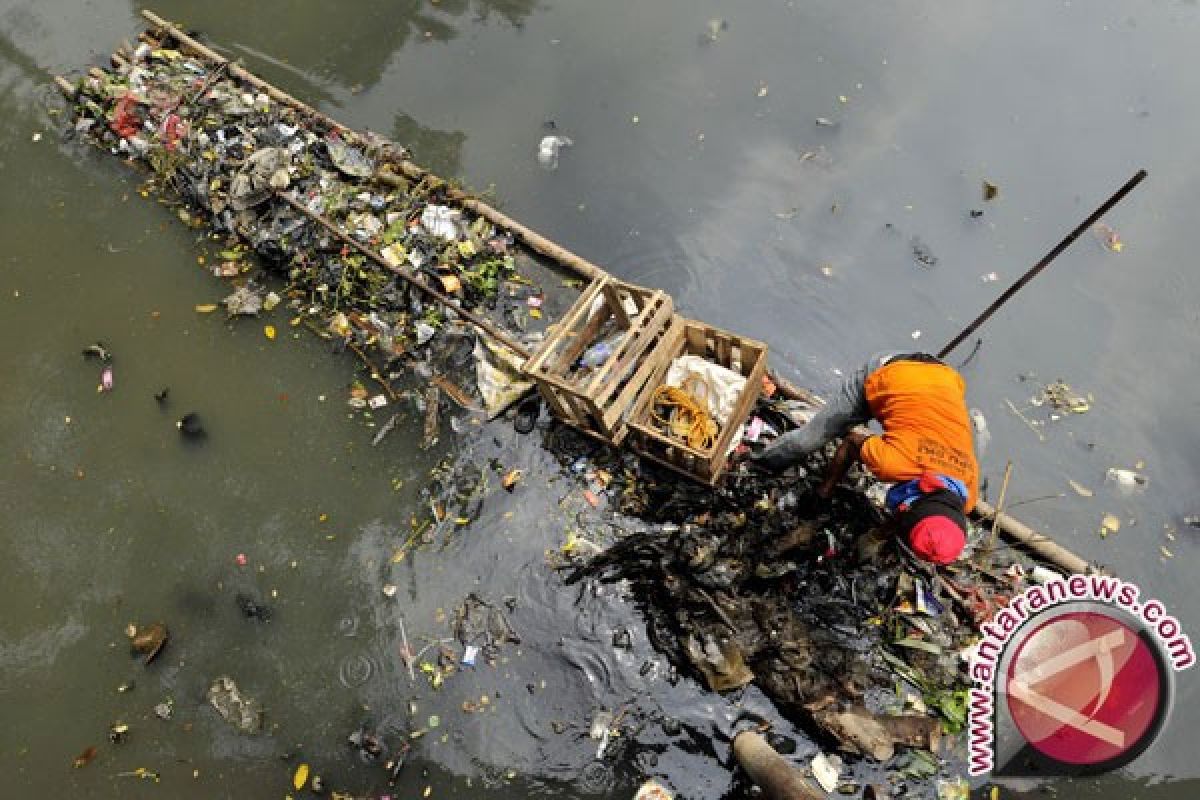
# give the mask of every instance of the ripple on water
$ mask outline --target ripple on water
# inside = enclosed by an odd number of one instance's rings
[[[339,669],[339,681],[347,688],[357,688],[367,683],[375,672],[375,665],[373,660],[364,654],[351,654],[342,659]]]
[[[607,764],[601,761],[592,761],[580,771],[578,782],[581,789],[589,793],[604,793],[613,788],[615,780],[615,773]]]
[[[353,615],[342,618],[338,623],[337,628],[338,633],[346,637],[352,637],[356,636],[359,626],[359,619],[357,615]]]

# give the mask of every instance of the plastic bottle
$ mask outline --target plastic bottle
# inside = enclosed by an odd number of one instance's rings
[[[985,416],[982,411],[976,408],[970,408],[969,413],[970,419],[976,435],[976,439],[979,452],[982,453],[990,441],[990,433]]]

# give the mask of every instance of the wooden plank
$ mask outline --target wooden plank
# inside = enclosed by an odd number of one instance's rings
[[[561,419],[565,417],[566,411],[558,399],[557,394],[554,388],[545,383],[538,381],[536,384],[539,392],[555,416]]]
[[[612,282],[606,282],[602,288],[612,312],[620,324],[622,328],[627,329],[631,328],[631,320],[624,306],[622,295],[627,293],[619,293],[617,288]]]
[[[656,364],[651,358],[645,358],[626,382],[620,392],[609,404],[610,412],[615,418],[619,419],[639,395],[646,389],[651,373],[655,370]]]
[[[546,369],[546,362],[559,346],[571,337],[573,329],[590,307],[601,290],[601,285],[605,279],[601,279],[592,282],[584,291],[564,317],[558,323],[558,329],[555,335],[545,341],[535,352],[525,367],[527,372],[541,371]]]
[[[590,317],[581,331],[578,331],[566,345],[560,357],[549,366],[557,374],[566,374],[572,366],[595,341],[601,328],[610,317],[606,298],[595,314]],[[572,323],[572,331],[595,303],[596,297],[601,296],[601,287],[597,287],[582,315]]]

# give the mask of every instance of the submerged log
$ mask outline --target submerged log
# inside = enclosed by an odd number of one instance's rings
[[[771,747],[761,735],[755,732],[745,731],[734,737],[733,752],[739,764],[754,783],[762,789],[766,796],[772,800],[825,800],[825,793],[812,786],[799,771]]]

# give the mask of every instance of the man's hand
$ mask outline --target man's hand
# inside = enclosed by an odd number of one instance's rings
[[[850,431],[845,436],[836,451],[827,471],[826,477],[816,491],[817,496],[826,500],[831,497],[837,484],[842,479],[853,462],[858,458],[862,444],[870,435],[856,431]]]

